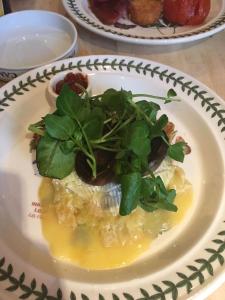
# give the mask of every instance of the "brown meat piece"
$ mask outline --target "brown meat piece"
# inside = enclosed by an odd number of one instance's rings
[[[129,1],[128,10],[128,15],[130,19],[130,20],[139,25],[149,25],[153,24],[158,21],[162,11],[162,1],[160,0],[131,0]]]
[[[92,11],[95,15],[103,24],[108,25],[112,25],[117,22],[118,19],[125,14],[127,4],[127,0],[89,0],[90,7]]]

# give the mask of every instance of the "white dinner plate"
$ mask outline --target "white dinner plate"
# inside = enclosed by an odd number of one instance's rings
[[[137,44],[156,45],[164,45],[181,43],[194,41],[211,36],[225,29],[225,0],[211,0],[211,7],[209,15],[202,25],[194,26],[177,26],[167,25],[161,19],[155,26],[147,27],[143,27],[134,24],[125,19],[120,19],[116,25],[110,26],[105,25],[99,21],[89,8],[88,0],[63,0],[64,7],[72,18],[83,27],[93,32],[112,39],[124,42],[128,42]],[[126,29],[126,25],[128,25]]]
[[[60,299],[104,300],[163,299],[201,299],[209,294],[225,280],[224,264],[225,258],[225,192],[224,188],[225,152],[225,109],[223,100],[208,88],[193,78],[175,69],[152,61],[122,56],[90,56],[88,57],[79,57],[53,63],[31,71],[12,81],[0,89],[0,299]],[[182,223],[166,233],[157,238],[146,253],[129,266],[112,270],[96,271],[88,271],[70,264],[57,261],[52,257],[41,230],[38,191],[41,179],[34,171],[32,164],[32,156],[29,150],[30,135],[28,133],[28,125],[37,121],[49,111],[49,105],[46,96],[47,87],[50,79],[56,74],[67,70],[80,71],[89,75],[90,87],[93,93],[100,93],[110,87],[118,89],[122,88],[139,93],[149,93],[163,96],[172,87],[182,101],[168,104],[161,104],[162,109],[175,124],[178,132],[188,142],[193,152],[185,158],[184,168],[187,177],[193,186],[194,196],[193,203]]]

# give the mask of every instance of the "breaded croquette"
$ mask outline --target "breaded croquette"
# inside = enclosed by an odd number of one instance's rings
[[[128,6],[128,15],[131,21],[132,21],[136,24],[141,25],[150,25],[156,23],[159,18],[162,12],[162,0],[130,0]]]

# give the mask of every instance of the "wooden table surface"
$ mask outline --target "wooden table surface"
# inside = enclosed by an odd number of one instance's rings
[[[194,77],[212,89],[225,100],[225,31],[219,33],[212,37],[196,42],[181,45],[161,46],[151,46],[135,45],[114,41],[91,33],[77,25],[79,40],[79,51],[78,55],[107,54],[117,54],[122,55],[135,56],[152,60],[174,67]],[[68,17],[60,0],[11,0],[11,4],[13,11],[16,11],[26,9],[42,9],[54,11],[62,14]],[[207,300],[225,300],[225,284],[212,294]],[[0,86],[2,86],[3,82],[0,82]]]

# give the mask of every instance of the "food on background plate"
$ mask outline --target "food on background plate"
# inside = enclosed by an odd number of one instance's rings
[[[116,0],[112,1],[106,0],[90,0],[89,2],[91,10],[102,23],[107,25],[111,25],[115,23],[118,19],[124,15],[125,15],[127,6],[127,0]]]
[[[202,24],[208,15],[210,10],[210,0],[164,0],[163,5],[163,11],[165,19],[170,22],[175,24],[182,25],[197,25]]]
[[[148,25],[156,23],[160,17],[162,12],[162,1],[160,0],[132,0],[128,1],[128,11],[127,9],[129,19],[136,24],[146,26],[144,25]]]
[[[202,24],[208,15],[210,10],[210,0],[118,0],[114,1],[108,0],[89,0],[90,8],[96,16],[103,24],[110,25],[116,24],[121,18],[126,18],[131,20],[132,22],[141,26],[155,25],[160,18],[164,19],[172,24],[179,25],[197,25]]]
[[[163,97],[140,94],[134,94],[130,91],[122,90],[108,89],[102,94],[91,96],[87,93],[80,96],[73,92],[65,83],[56,102],[56,112],[48,114],[38,123],[30,125],[29,129],[35,134],[35,141],[33,145],[36,151],[37,166],[40,174],[45,177],[40,189],[40,195],[43,211],[42,220],[43,232],[50,245],[51,250],[54,256],[73,262],[83,267],[91,269],[103,269],[119,267],[126,265],[133,261],[148,248],[150,243],[163,231],[169,229],[182,219],[191,203],[192,193],[191,185],[186,179],[183,170],[173,162],[176,161],[183,162],[185,155],[190,152],[190,148],[182,138],[176,137],[174,124],[169,121],[167,116],[161,113],[159,104],[142,99],[151,98],[168,103],[175,100],[175,91],[169,90],[167,96]]]

